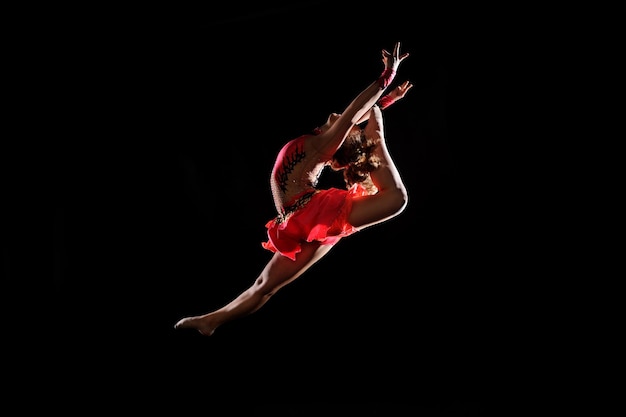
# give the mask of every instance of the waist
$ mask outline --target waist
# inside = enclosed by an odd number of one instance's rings
[[[305,191],[294,197],[288,205],[284,205],[277,216],[277,222],[281,223],[288,218],[289,215],[305,206],[318,191],[313,189]]]

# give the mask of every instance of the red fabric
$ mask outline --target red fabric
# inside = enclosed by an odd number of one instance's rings
[[[396,73],[396,71],[390,68],[388,68],[384,70],[380,76],[378,81],[381,86],[385,88],[392,82],[395,77]]]
[[[388,107],[395,102],[395,99],[393,98],[389,95],[384,95],[386,96],[381,97],[378,103],[378,104],[381,109],[382,110]]]
[[[369,194],[361,184],[355,184],[348,190],[333,188],[317,191],[306,205],[287,216],[285,220],[280,222],[275,218],[266,223],[268,241],[261,243],[264,248],[273,252],[278,252],[295,261],[296,254],[300,252],[302,242],[318,241],[326,245],[334,245],[343,237],[353,234],[357,231],[347,220],[354,199]]]

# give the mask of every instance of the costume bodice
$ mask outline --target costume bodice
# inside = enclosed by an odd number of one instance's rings
[[[272,192],[275,205],[279,214],[284,214],[285,208],[296,203],[299,198],[310,193],[315,191],[320,176],[326,164],[319,152],[315,152],[314,148],[307,143],[307,139],[315,137],[311,135],[303,135],[286,143],[279,152],[274,164],[270,179]]]

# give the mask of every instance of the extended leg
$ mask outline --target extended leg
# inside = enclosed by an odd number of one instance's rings
[[[321,245],[317,242],[302,244],[302,250],[296,257],[295,261],[275,253],[253,284],[228,304],[217,310],[203,315],[185,318],[176,323],[175,328],[190,328],[198,330],[202,335],[211,336],[219,326],[229,321],[251,314],[263,306],[278,290],[294,280],[325,255],[333,247],[328,245]]]

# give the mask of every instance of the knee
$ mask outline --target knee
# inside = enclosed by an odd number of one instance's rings
[[[264,277],[259,277],[255,282],[253,288],[254,292],[264,297],[270,297],[275,294],[277,289],[273,286],[269,285],[268,280]]]
[[[404,187],[397,187],[389,190],[389,203],[392,208],[395,212],[396,215],[404,211],[408,203],[408,193]]]

